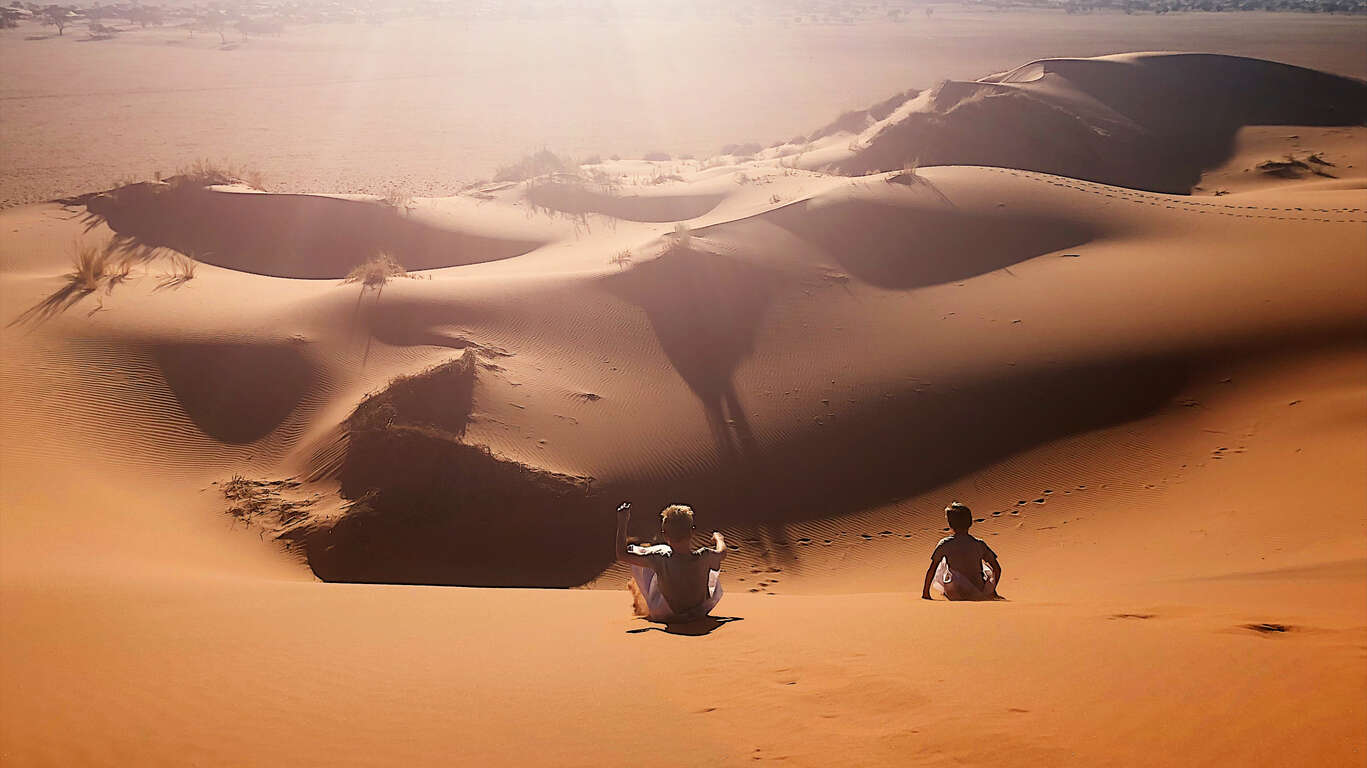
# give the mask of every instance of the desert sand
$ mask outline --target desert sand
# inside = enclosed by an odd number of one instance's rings
[[[742,765],[1356,765],[1367,741],[1367,337],[1366,82],[1336,74],[1234,56],[1154,53],[1039,60],[904,94],[755,155],[585,164],[436,197],[271,193],[208,169],[1,211],[4,403],[0,533],[0,751],[11,765]],[[634,618],[611,548],[612,510],[622,498],[635,502],[634,534],[651,534],[650,510],[684,501],[731,542],[719,621],[669,628]],[[958,604],[916,598],[951,499],[966,501],[1006,570],[1002,602]],[[410,270],[367,285],[345,278],[378,251]]]

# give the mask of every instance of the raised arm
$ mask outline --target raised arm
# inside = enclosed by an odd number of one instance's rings
[[[721,533],[713,531],[713,546],[707,549],[709,562],[709,568],[713,570],[719,570],[723,559],[727,556],[728,552],[724,538]]]
[[[630,516],[630,502],[624,502],[616,509],[617,519],[615,538],[615,560],[634,566],[649,567],[649,558],[644,557],[627,551],[627,529]]]

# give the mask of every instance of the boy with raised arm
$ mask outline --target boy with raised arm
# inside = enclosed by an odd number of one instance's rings
[[[931,583],[938,583],[948,600],[984,600],[997,599],[996,589],[1001,580],[1002,572],[996,553],[984,542],[970,535],[968,531],[973,522],[971,509],[956,500],[945,509],[947,521],[954,533],[940,541],[931,554],[931,561],[925,575],[922,599],[931,600]],[[984,563],[991,569],[991,576],[984,573]]]
[[[713,532],[713,546],[692,549],[693,511],[687,506],[671,505],[661,512],[661,530],[666,543],[650,546],[627,545],[627,530],[631,504],[627,502],[618,507],[615,543],[616,559],[631,566],[633,579],[630,585],[634,594],[637,613],[655,621],[666,623],[683,623],[704,617],[716,606],[722,595],[719,579],[720,566],[727,553],[724,540],[720,533]]]

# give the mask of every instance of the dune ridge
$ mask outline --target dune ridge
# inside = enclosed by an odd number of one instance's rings
[[[661,723],[682,723],[696,743],[662,765],[988,764],[1221,765],[1283,755],[1311,764],[1351,764],[1367,738],[1364,667],[1367,421],[1367,166],[1358,161],[1363,83],[1245,58],[1149,54],[1043,61],[977,82],[906,93],[819,130],[812,141],[706,161],[612,161],[410,201],[264,193],[233,184],[140,183],[65,202],[0,210],[0,378],[0,460],[0,649],[15,662],[0,665],[0,751],[18,764],[364,764],[525,764],[530,753],[562,765],[632,764]],[[701,533],[719,528],[729,543],[723,621],[665,629],[633,619],[611,548],[613,508],[634,501],[631,536],[653,537],[663,504],[692,503]],[[1003,556],[1006,602],[951,606],[915,598],[951,498],[973,506],[976,532]],[[367,283],[341,279],[382,250],[403,266]],[[1176,119],[1180,108],[1227,79],[1247,86]],[[1326,174],[1256,171],[1285,154]],[[71,264],[83,252],[108,255],[102,271]],[[423,589],[413,584],[588,589]],[[164,280],[173,252],[199,259]]]

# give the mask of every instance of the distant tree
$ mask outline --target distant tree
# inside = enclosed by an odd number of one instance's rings
[[[218,34],[222,44],[227,45],[226,32],[228,25],[228,17],[226,12],[219,10],[211,10],[206,13],[206,15],[201,18],[201,22],[204,27]]]
[[[42,12],[42,23],[46,26],[55,26],[59,32],[59,36],[63,35],[65,27],[69,25],[75,17],[69,8],[53,5],[45,8]]]
[[[160,26],[163,22],[163,14],[160,8],[156,6],[146,6],[136,5],[128,10],[127,15],[129,21],[138,25],[143,28],[150,26]]]

